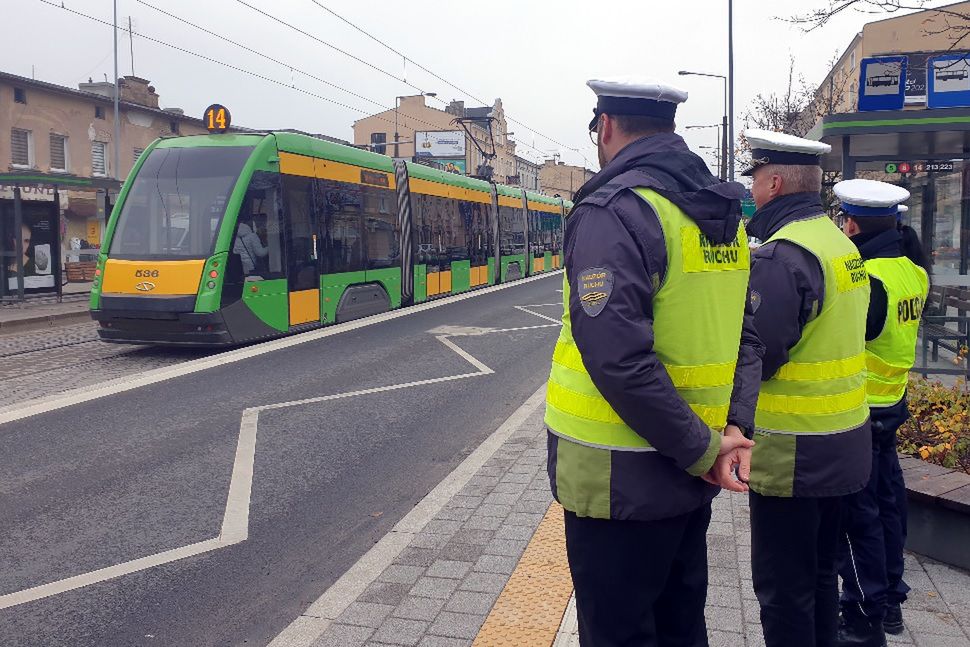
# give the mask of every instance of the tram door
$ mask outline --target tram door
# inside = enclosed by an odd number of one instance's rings
[[[286,222],[286,246],[289,323],[290,327],[321,322],[320,296],[319,245],[313,201],[313,180],[307,177],[285,176],[283,182]]]

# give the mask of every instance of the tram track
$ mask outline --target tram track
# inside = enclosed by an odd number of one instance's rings
[[[59,339],[51,340],[52,331],[37,331],[0,341],[0,406],[14,404],[24,400],[43,396],[194,359],[214,351],[146,345],[124,345],[110,344],[97,339],[96,325],[86,323],[58,331]]]
[[[104,344],[99,340],[89,340],[77,341],[59,344],[55,344],[34,348],[17,350],[10,352],[0,352],[0,359],[12,357],[21,356],[64,348],[88,344]]]

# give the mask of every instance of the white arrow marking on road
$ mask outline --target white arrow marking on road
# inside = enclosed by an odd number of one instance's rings
[[[239,435],[222,527],[218,537],[206,540],[71,577],[0,596],[0,610],[69,591],[233,545],[247,540],[259,413],[263,411],[273,410],[379,393],[494,374],[493,370],[450,340],[450,336],[469,336],[493,333],[554,327],[560,325],[557,319],[555,324],[551,324],[505,329],[487,329],[488,333],[478,332],[484,329],[466,328],[470,332],[436,335],[437,339],[476,368],[476,372],[442,377],[273,404],[245,409],[242,414]],[[520,310],[544,319],[553,319],[527,309],[540,306],[514,306]]]

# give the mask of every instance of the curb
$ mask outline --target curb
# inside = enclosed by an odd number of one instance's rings
[[[21,318],[8,321],[0,321],[0,334],[5,334],[11,332],[16,332],[39,329],[72,323],[78,323],[91,321],[89,309],[85,308],[83,311],[60,313]]]
[[[478,471],[505,443],[509,438],[527,424],[530,417],[544,405],[545,389],[544,383],[461,463],[432,490],[383,537],[299,616],[270,642],[269,647],[314,647],[318,640],[357,599],[395,560],[446,505],[468,485]],[[484,619],[484,614],[467,643],[477,634]]]

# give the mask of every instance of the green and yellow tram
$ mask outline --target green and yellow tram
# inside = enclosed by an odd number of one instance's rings
[[[102,339],[113,342],[206,345],[238,344],[294,333],[560,268],[563,220],[571,204],[560,199],[450,173],[292,132],[214,134],[157,140],[142,154],[120,193],[105,234],[91,296],[91,311]]]

